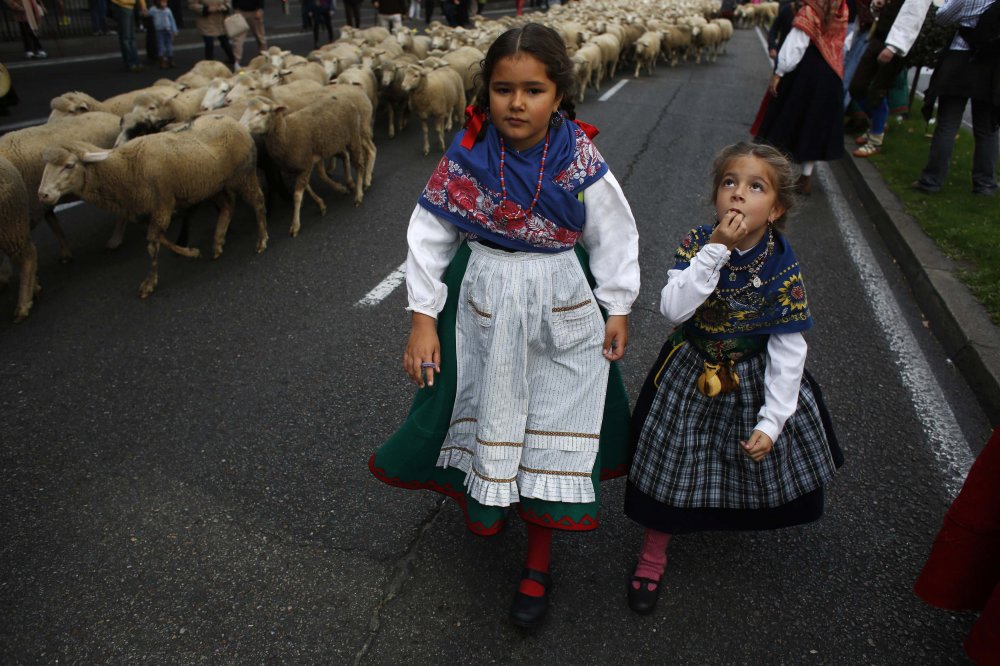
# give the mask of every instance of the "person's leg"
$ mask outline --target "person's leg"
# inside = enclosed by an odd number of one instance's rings
[[[332,21],[332,11],[326,11],[321,13],[321,17],[328,37],[326,42],[330,43],[334,41],[334,37]]]
[[[112,7],[115,19],[118,25],[118,40],[123,60],[126,66],[131,69],[139,66],[138,57],[134,43],[134,32],[135,30],[133,12],[132,10],[112,3]]]
[[[33,58],[35,54],[35,50],[34,43],[31,37],[33,34],[29,25],[24,22],[18,22],[18,25],[25,53],[28,58]]]
[[[956,135],[959,130],[967,99],[953,96],[940,96],[938,100],[937,121],[929,152],[928,160],[915,187],[928,191],[938,191],[942,186],[946,177]]]
[[[203,34],[204,52],[204,60],[214,60],[214,37],[204,36]]]
[[[646,529],[643,540],[637,560],[637,565],[629,580],[627,591],[628,602],[631,609],[636,612],[643,614],[651,612],[655,607],[659,596],[661,585],[661,579],[667,563],[666,551],[671,539],[672,535],[652,529]]]
[[[318,8],[311,12],[311,19],[313,38],[313,49],[319,49],[319,37],[320,21],[319,10]]]
[[[227,35],[223,34],[218,37],[220,45],[227,58],[227,63],[231,68],[235,68],[236,60],[229,40]]]
[[[263,16],[258,16],[256,12],[241,12],[247,21],[258,47],[258,53],[265,51],[267,48],[266,36],[263,18]]]
[[[423,8],[425,24],[429,24],[432,19],[433,10],[435,5],[435,0],[423,0]]]
[[[159,63],[161,68],[166,68],[169,54],[169,44],[170,32],[167,30],[156,30],[157,49],[156,52],[159,58]]]
[[[238,63],[243,62],[242,58],[243,52],[243,45],[248,33],[245,32],[232,38],[231,45],[234,56],[234,60]],[[249,18],[248,23],[249,25]]]
[[[974,150],[972,170],[973,192],[980,194],[993,195],[997,189],[996,169],[1000,150],[1000,137],[996,128],[991,127],[991,102],[983,100],[972,100],[972,112],[974,144]]]
[[[91,28],[94,35],[102,34],[104,30],[101,25],[100,5],[98,0],[90,0],[89,5],[89,11],[91,22]]]
[[[869,157],[880,152],[883,144],[885,128],[889,113],[888,97],[883,97],[878,104],[872,107],[869,101],[865,102],[865,111],[871,121],[870,129],[857,140],[865,142],[851,153],[857,157]]]

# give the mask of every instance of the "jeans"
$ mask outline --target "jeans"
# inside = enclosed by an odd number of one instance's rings
[[[114,18],[118,25],[118,38],[123,60],[128,68],[135,68],[140,66],[139,59],[135,43],[135,35],[134,14],[133,9],[122,7],[113,3],[111,5]]]
[[[928,161],[921,174],[919,183],[932,189],[940,189],[946,177],[956,135],[959,130],[968,98],[955,96],[943,95],[938,98],[937,122],[931,144]],[[972,171],[973,192],[994,193],[997,188],[996,170],[1000,151],[1000,138],[997,130],[991,128],[991,102],[984,100],[972,100],[972,113],[974,144]]]
[[[173,40],[173,34],[168,30],[156,30],[157,50],[159,57],[164,58],[169,58],[173,56],[173,48],[172,44]]]

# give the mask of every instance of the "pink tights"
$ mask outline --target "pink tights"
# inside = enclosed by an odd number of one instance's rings
[[[666,551],[672,535],[647,528],[645,533],[636,568],[633,575],[639,578],[646,578],[657,582],[661,579],[667,563]],[[632,585],[635,589],[639,589],[639,581],[633,581]],[[655,589],[656,585],[649,585],[650,589]]]

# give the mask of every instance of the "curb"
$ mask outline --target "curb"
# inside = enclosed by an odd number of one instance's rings
[[[976,396],[992,427],[1000,425],[1000,329],[993,324],[985,309],[958,278],[956,264],[944,255],[924,232],[914,218],[905,211],[902,203],[884,182],[879,171],[869,162],[850,156],[851,145],[841,163],[853,190],[869,213],[879,232],[909,283],[919,305],[930,323],[930,327]]]

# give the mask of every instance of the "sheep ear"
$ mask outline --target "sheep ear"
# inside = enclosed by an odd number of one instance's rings
[[[272,107],[271,112],[274,113],[280,113],[288,111],[288,106],[283,104],[279,104]]]
[[[279,76],[285,77],[291,74],[293,70],[289,69],[283,69],[279,70]]]
[[[81,162],[86,163],[92,163],[106,160],[110,155],[112,151],[104,150],[106,151],[92,152],[85,152],[80,157]]]

